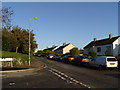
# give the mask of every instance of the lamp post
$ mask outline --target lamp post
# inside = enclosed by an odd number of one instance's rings
[[[30,38],[30,34],[31,24],[32,20],[37,20],[39,18],[35,17],[34,18],[30,18],[29,21],[29,67],[30,65],[30,53],[31,47]]]

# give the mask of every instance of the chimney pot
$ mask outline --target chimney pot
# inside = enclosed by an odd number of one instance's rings
[[[67,43],[63,43],[63,46],[67,45],[65,44]]]
[[[112,34],[109,34],[109,39],[112,39]]]
[[[94,38],[94,41],[97,41],[97,38]]]

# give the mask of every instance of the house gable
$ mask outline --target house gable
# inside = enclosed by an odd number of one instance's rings
[[[69,43],[65,45],[63,45],[61,46],[54,51],[54,52],[59,53],[66,54],[64,53],[69,53],[69,49],[70,50],[74,47],[76,47],[70,43]]]
[[[113,42],[113,52],[114,56],[118,56],[120,53],[120,36],[118,39]]]
[[[68,45],[67,46],[63,48],[63,54],[67,53],[71,52],[69,51],[75,47],[73,44],[70,44]]]
[[[120,54],[120,36],[116,36],[118,37],[112,37],[111,39],[109,38],[104,39],[90,42],[89,44],[84,47],[84,53],[88,53],[90,49],[91,50],[92,49],[96,51],[97,53],[97,55],[105,55],[106,52],[112,52],[110,53],[114,56],[118,56],[116,55]]]

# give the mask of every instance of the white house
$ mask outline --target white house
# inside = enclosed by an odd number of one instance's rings
[[[90,50],[92,50],[96,51],[97,55],[106,55],[107,52],[111,53],[113,56],[118,56],[120,53],[120,36],[112,37],[111,33],[110,35],[109,33],[109,38],[99,40],[98,41],[95,37],[94,40],[89,43],[89,44],[84,47],[84,53],[87,53],[88,54]]]
[[[63,45],[59,47],[55,50],[53,51],[57,53],[64,54],[69,53],[71,49],[73,49],[75,46],[73,44],[69,43],[70,44],[63,43]]]

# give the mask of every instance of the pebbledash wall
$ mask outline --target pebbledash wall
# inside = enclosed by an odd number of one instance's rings
[[[108,44],[106,45],[96,46],[96,49],[97,55],[105,55],[105,53],[107,49],[107,47],[112,47],[110,49],[111,53],[112,51],[113,53],[112,44]],[[101,47],[101,52],[97,52],[97,48],[100,47]]]
[[[113,42],[113,56],[118,56],[120,53],[120,36],[118,39]]]

